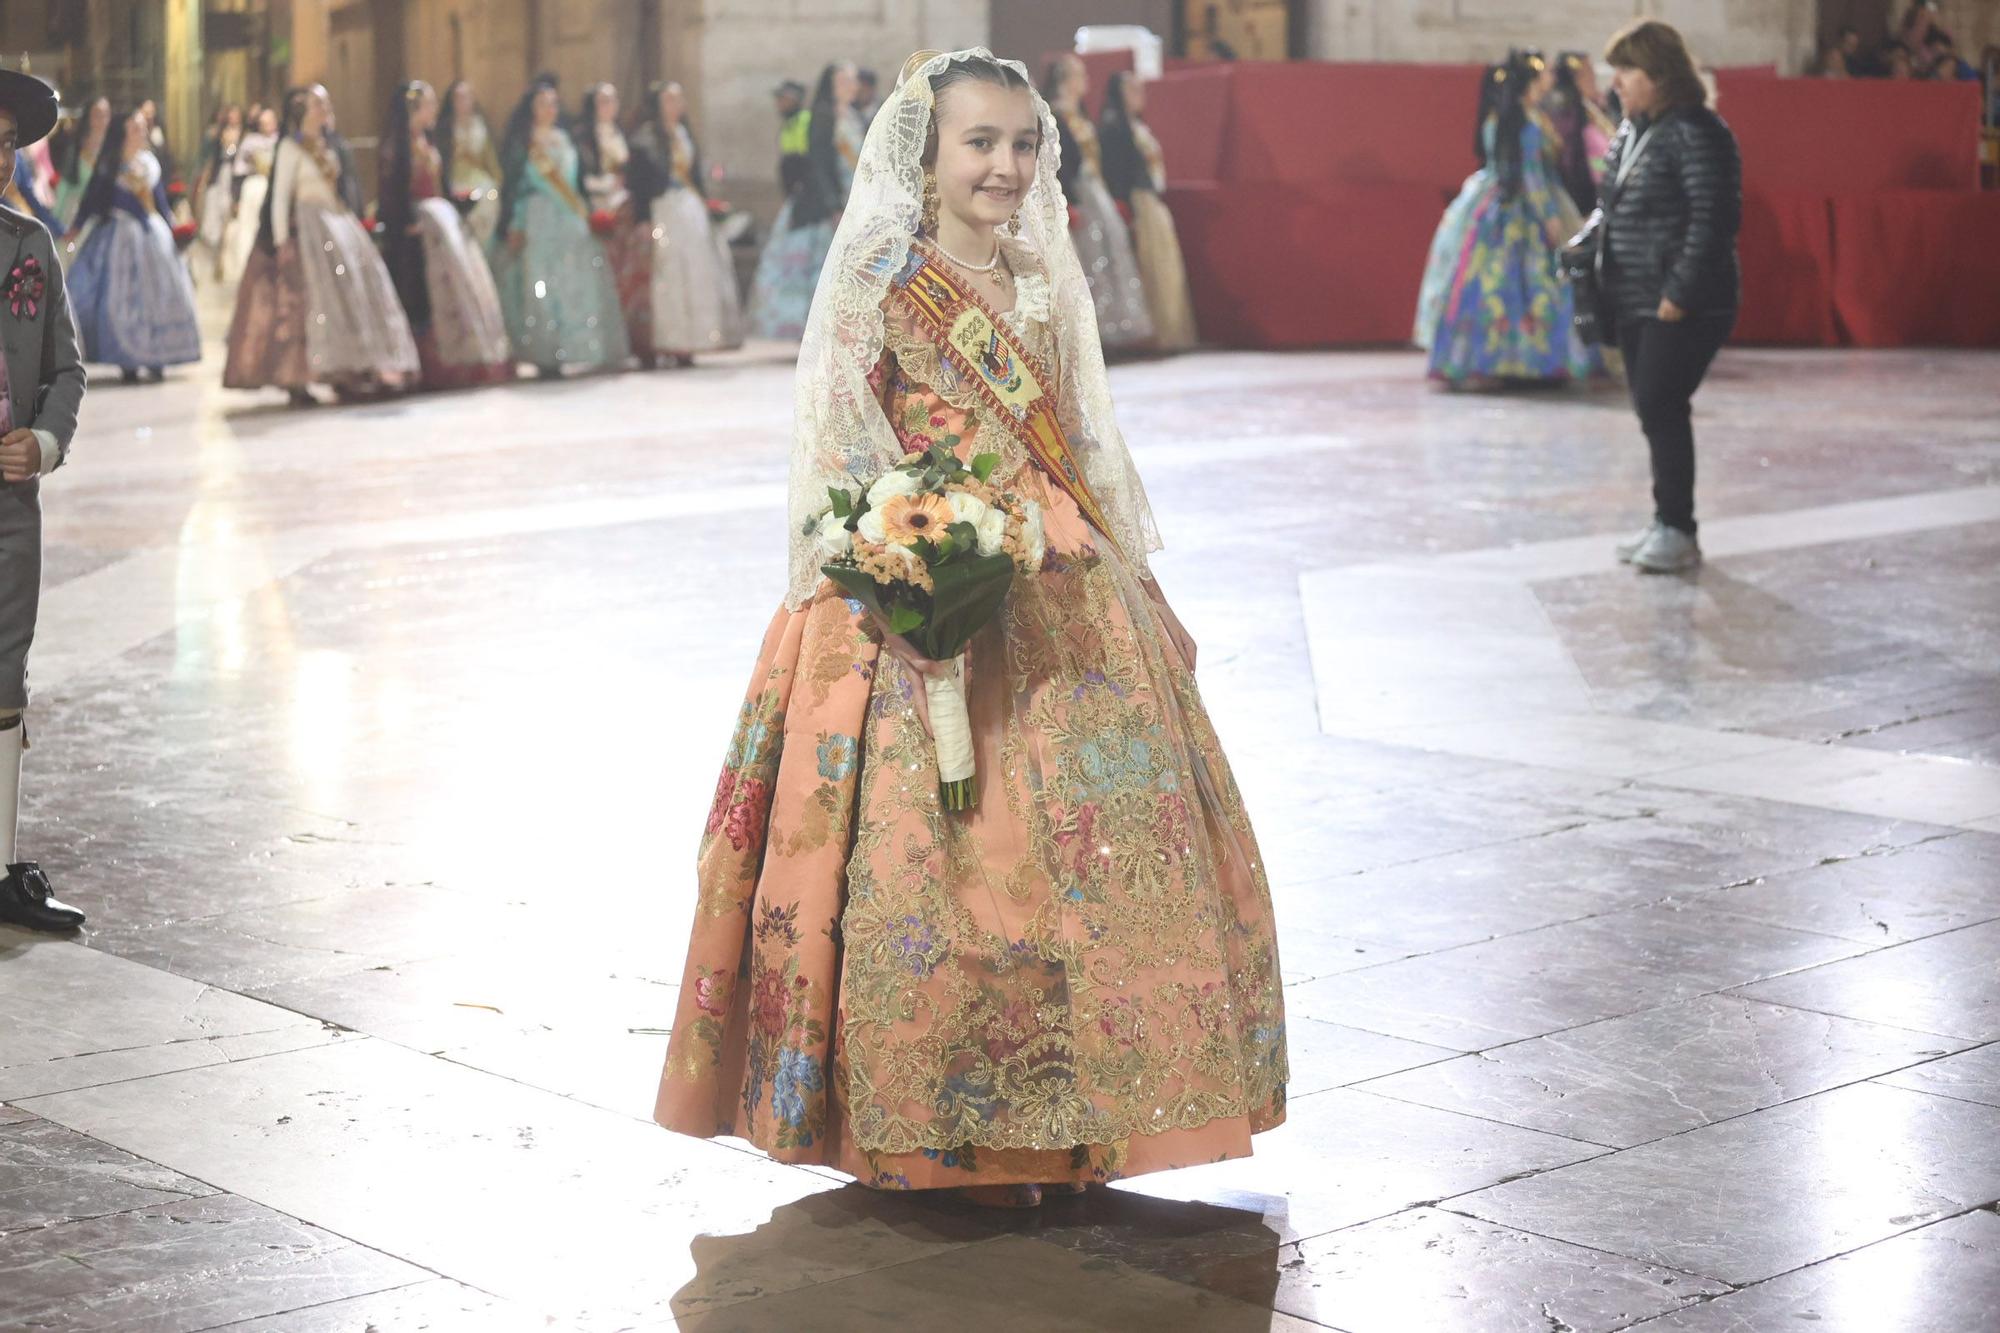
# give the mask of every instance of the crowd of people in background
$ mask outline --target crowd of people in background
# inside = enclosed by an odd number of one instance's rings
[[[523,365],[543,376],[692,364],[698,355],[739,347],[747,337],[799,339],[868,129],[884,95],[874,71],[833,62],[811,90],[790,79],[776,88],[782,201],[743,295],[731,247],[751,223],[715,197],[680,85],[662,81],[631,104],[612,83],[595,82],[569,103],[553,74],[537,76],[496,132],[470,83],[402,85],[383,119],[372,205],[324,85],[291,89],[281,104],[220,107],[188,172],[176,171],[155,102],[120,108],[98,96],[73,113],[48,145],[22,154],[8,197],[40,217],[62,244],[87,360],[116,367],[127,382],[153,381],[202,357],[195,281],[234,292],[223,379],[227,388],[284,388],[296,404],[422,389],[455,389],[514,378]],[[1143,84],[1127,73],[1112,79],[1093,115],[1083,62],[1068,55],[1045,70],[1073,227],[1107,350],[1150,353],[1193,347],[1197,336],[1178,236],[1164,203],[1164,157],[1144,118]]]
[[[680,85],[659,83],[628,113],[612,84],[596,83],[569,109],[553,75],[536,77],[496,136],[470,84],[404,83],[382,121],[375,202],[371,206],[325,86],[293,88],[280,106],[226,106],[216,113],[191,172],[176,174],[154,102],[119,110],[101,96],[80,107],[47,146],[24,152],[7,195],[59,238],[86,360],[118,368],[126,382],[153,381],[202,357],[194,279],[234,290],[223,383],[232,388],[283,387],[302,406],[322,387],[343,398],[462,387],[514,378],[523,364],[542,375],[689,364],[700,354],[740,346],[745,330],[729,237],[743,225],[712,197]]]
[[[1979,81],[2000,69],[2000,47],[1987,47],[1977,67],[1963,57],[1952,34],[1938,22],[1936,6],[1926,0],[1910,4],[1895,30],[1869,39],[1853,26],[1844,26],[1821,49],[1810,72],[1824,78],[1866,78],[1900,80]]]
[[[1080,256],[1096,309],[1101,340],[1107,352],[1174,352],[1194,346],[1198,338],[1181,249],[1171,215],[1160,198],[1167,181],[1159,142],[1145,123],[1143,84],[1127,71],[1112,75],[1095,116],[1088,105],[1088,76],[1081,58],[1066,54],[1048,64],[1040,90],[1050,107],[1060,148],[1060,180],[1070,204],[1070,237]],[[763,338],[797,339],[803,330],[817,280],[850,189],[862,142],[879,106],[880,90],[873,71],[837,62],[824,68],[809,99],[803,83],[787,80],[772,90],[779,122],[779,177],[786,195],[756,269],[749,302],[751,329]]]

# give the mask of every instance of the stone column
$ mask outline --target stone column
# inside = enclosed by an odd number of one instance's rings
[[[164,78],[159,100],[172,152],[184,177],[198,170],[201,143],[208,115],[204,103],[204,62],[201,0],[164,0]]]

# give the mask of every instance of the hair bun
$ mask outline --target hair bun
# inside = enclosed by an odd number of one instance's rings
[[[897,80],[899,86],[913,77],[924,64],[943,55],[943,52],[932,50],[921,50],[912,54],[904,64]]]

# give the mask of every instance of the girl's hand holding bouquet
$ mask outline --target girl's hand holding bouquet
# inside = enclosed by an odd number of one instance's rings
[[[821,572],[874,614],[890,650],[912,667],[925,687],[917,705],[937,744],[941,801],[949,811],[971,810],[978,792],[965,689],[965,646],[998,614],[1016,571],[1039,571],[1047,549],[1040,506],[990,483],[999,455],[982,453],[966,465],[953,453],[958,437],[950,437],[924,452],[910,454],[859,493],[829,488],[830,507],[809,522],[826,560]]]

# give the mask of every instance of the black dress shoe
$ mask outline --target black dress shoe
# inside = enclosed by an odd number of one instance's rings
[[[0,922],[7,922],[42,931],[60,932],[75,930],[85,923],[85,914],[55,899],[46,876],[37,863],[24,862],[8,866],[5,878],[0,881]]]

